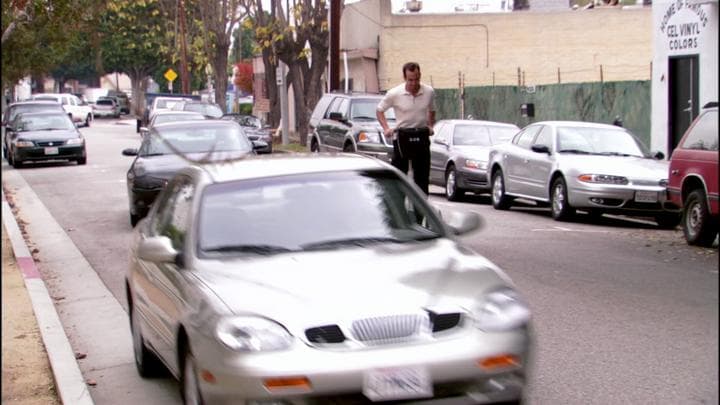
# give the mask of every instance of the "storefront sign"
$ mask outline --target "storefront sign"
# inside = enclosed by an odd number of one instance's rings
[[[666,35],[668,47],[670,51],[696,50],[699,45],[699,38],[702,31],[708,23],[708,15],[701,5],[697,4],[688,4],[688,0],[676,0],[668,5],[666,10],[661,20],[660,31]]]

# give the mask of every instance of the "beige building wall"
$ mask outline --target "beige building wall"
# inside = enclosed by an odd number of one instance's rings
[[[509,13],[443,14],[391,14],[390,0],[368,0],[344,6],[342,24],[341,48],[350,49],[370,46],[375,35],[379,43],[378,77],[380,90],[385,90],[401,82],[403,62],[412,61],[420,62],[424,81],[438,88],[457,88],[459,72],[464,75],[465,86],[510,85],[535,85],[561,83],[633,80],[649,80],[651,76],[652,48],[652,14],[650,6],[622,7],[598,7],[589,10],[535,11],[517,11]]]

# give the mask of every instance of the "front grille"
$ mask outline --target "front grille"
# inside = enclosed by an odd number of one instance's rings
[[[34,142],[37,146],[44,147],[60,146],[65,144],[65,141],[61,140],[55,140],[53,141],[38,141]]]
[[[344,341],[345,337],[343,333],[340,328],[336,325],[328,325],[324,326],[316,327],[305,330],[305,334],[308,340],[313,343],[340,343]]]
[[[381,343],[408,339],[430,330],[429,322],[429,318],[427,314],[408,314],[406,315],[398,315],[368,318],[354,321],[351,327],[353,337],[359,341],[370,343],[376,342]]]

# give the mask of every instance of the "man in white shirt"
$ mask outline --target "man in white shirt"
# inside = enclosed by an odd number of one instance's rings
[[[377,106],[377,118],[383,129],[386,139],[393,141],[393,151],[392,164],[404,173],[408,174],[409,162],[412,162],[413,176],[415,183],[428,195],[430,160],[430,142],[429,138],[432,134],[432,128],[435,122],[434,92],[433,88],[420,82],[421,74],[419,65],[414,62],[407,62],[403,67],[403,76],[406,82],[389,90]],[[384,112],[393,107],[397,123],[395,130],[389,128]]]

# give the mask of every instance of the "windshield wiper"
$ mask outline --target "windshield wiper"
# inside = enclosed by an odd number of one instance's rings
[[[202,249],[205,252],[230,253],[251,253],[263,255],[267,255],[279,253],[290,252],[294,250],[285,247],[273,245],[253,245],[247,244],[245,245],[225,245],[207,248]]]
[[[625,153],[615,152],[600,152],[597,154],[601,155],[610,156],[622,156],[626,157],[633,156],[639,157],[638,155],[634,155]]]
[[[593,154],[593,152],[586,151],[577,149],[563,149],[558,151],[561,153],[565,153],[584,154]]]
[[[147,153],[139,156],[144,157],[159,156],[166,155],[163,153],[156,152],[152,153]]]
[[[361,247],[374,244],[383,243],[400,243],[407,242],[407,240],[403,240],[391,237],[358,237],[352,238],[340,239],[316,242],[301,245],[301,248],[305,250],[319,250],[331,248],[335,248],[345,246],[356,246]]]
[[[364,116],[353,116],[353,119],[370,119],[374,120],[378,119],[376,117]]]

